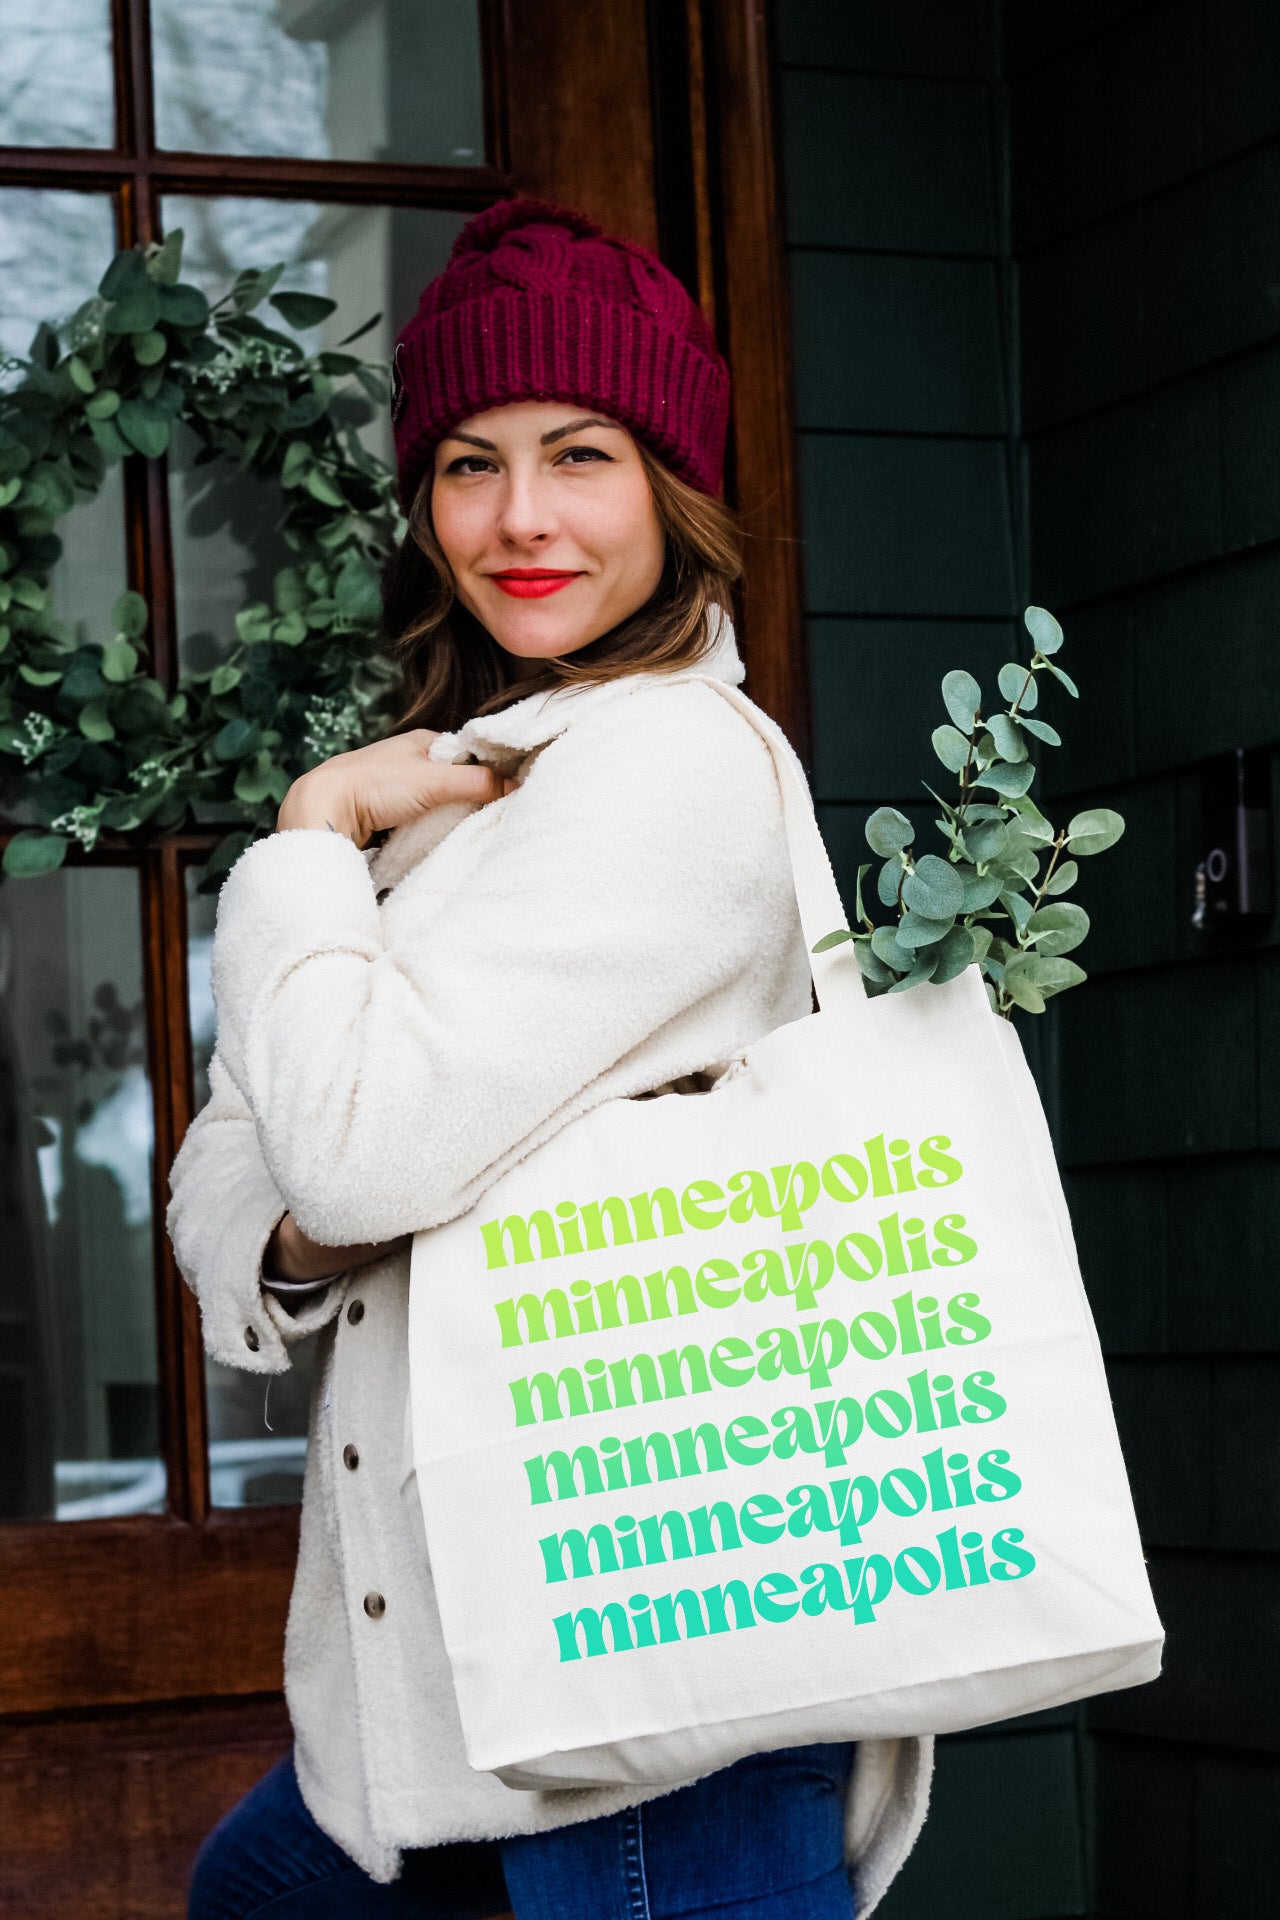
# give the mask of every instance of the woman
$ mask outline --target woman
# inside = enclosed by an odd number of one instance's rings
[[[764,742],[697,675],[740,683],[744,671],[724,609],[738,564],[734,523],[718,500],[728,376],[698,309],[654,257],[565,211],[528,201],[500,205],[469,224],[396,348],[395,442],[411,534],[387,574],[386,621],[402,652],[411,699],[397,735],[322,764],[289,789],[275,835],[249,849],[229,875],[220,902],[213,971],[219,1020],[211,1096],[175,1162],[170,1228],[215,1357],[266,1375],[287,1369],[291,1345],[322,1327],[325,1350],[307,1458],[299,1562],[286,1639],[286,1686],[296,1748],[214,1832],[197,1861],[190,1911],[198,1920],[489,1913],[505,1905],[498,1855],[517,1920],[716,1914],[723,1920],[846,1920],[871,1910],[916,1837],[928,1787],[927,1742],[795,1748],[662,1788],[519,1792],[468,1768],[433,1595],[407,1428],[408,1235],[461,1214],[514,1162],[601,1100],[703,1090],[742,1048],[812,1005],[774,772]]]

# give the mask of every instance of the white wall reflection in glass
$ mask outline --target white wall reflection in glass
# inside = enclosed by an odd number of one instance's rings
[[[483,92],[478,0],[199,0],[152,0],[157,139],[161,148],[177,151],[465,166],[484,163]]]
[[[0,146],[105,148],[113,145],[113,112],[109,0],[0,0]]]

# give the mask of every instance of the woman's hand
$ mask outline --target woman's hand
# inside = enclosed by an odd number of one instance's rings
[[[406,1234],[385,1243],[367,1243],[335,1247],[313,1241],[301,1231],[291,1213],[286,1213],[276,1225],[264,1251],[262,1269],[266,1278],[297,1282],[325,1279],[369,1263],[408,1246],[412,1237]]]
[[[363,848],[376,830],[407,824],[432,808],[452,802],[488,802],[509,792],[516,783],[481,765],[457,765],[427,758],[437,732],[418,729],[334,756],[293,782],[278,813],[277,829],[332,827]]]

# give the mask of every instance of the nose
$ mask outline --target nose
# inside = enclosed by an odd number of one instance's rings
[[[553,539],[558,529],[549,488],[537,470],[524,469],[514,464],[507,475],[499,512],[498,531],[505,543],[522,548],[539,547]]]

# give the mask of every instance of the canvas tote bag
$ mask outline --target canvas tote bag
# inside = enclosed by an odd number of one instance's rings
[[[992,1012],[976,966],[945,986],[867,1000],[848,944],[810,957],[820,1009],[761,1038],[707,1093],[609,1101],[574,1121],[498,1180],[468,1214],[414,1238],[410,1306],[412,1452],[439,1608],[470,1764],[518,1787],[675,1782],[789,1744],[958,1730],[1155,1678],[1162,1645],[1104,1375],[1045,1118],[1014,1029]],[[735,687],[695,674],[733,704],[769,744],[779,780],[805,943],[846,924],[801,765],[782,732]]]

